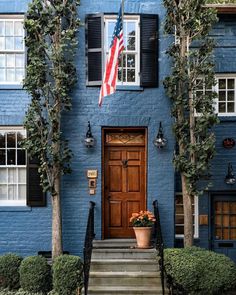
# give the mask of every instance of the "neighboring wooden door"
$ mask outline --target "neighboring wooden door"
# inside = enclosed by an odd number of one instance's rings
[[[104,157],[105,162],[104,169],[104,238],[127,238],[134,237],[134,233],[129,220],[133,212],[138,212],[146,209],[146,202],[145,198],[146,192],[146,179],[145,172],[146,168],[145,153],[145,146],[105,146]]]
[[[236,199],[235,201],[236,195],[218,195],[213,197],[213,201],[212,230],[212,249],[216,252],[224,254],[228,256],[236,263]]]

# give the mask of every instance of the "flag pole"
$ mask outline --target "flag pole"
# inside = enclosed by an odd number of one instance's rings
[[[122,24],[123,36],[124,34],[124,0],[122,0],[121,4],[122,14]],[[123,77],[124,79],[123,70],[123,63],[124,57],[123,52],[122,50],[121,57],[121,81],[123,85]]]

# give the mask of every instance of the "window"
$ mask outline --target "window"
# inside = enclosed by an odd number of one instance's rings
[[[130,16],[124,18],[123,26],[125,48],[119,60],[118,74],[118,78],[117,85],[140,85],[140,79],[139,75],[140,69],[139,63],[140,57],[139,46],[140,48],[139,40],[140,42],[139,33],[140,35],[139,28],[139,24],[140,20],[139,16]],[[116,17],[111,17],[105,16],[105,60],[107,59],[109,50],[116,21]]]
[[[177,237],[181,237],[181,239],[184,235],[184,220],[183,201],[183,197],[181,193],[177,194],[176,193],[175,202],[175,236]],[[198,199],[196,196],[193,201],[192,199],[193,216],[194,234],[194,238],[198,238]]]
[[[124,15],[124,35],[125,49],[119,62],[118,85],[150,87],[158,87],[158,81],[158,16],[149,14],[142,14],[138,15]],[[111,42],[113,32],[117,15],[94,14],[86,16],[86,47],[87,77],[87,86],[101,86],[105,67],[105,62]]]
[[[26,137],[26,131],[22,128],[0,128],[0,206],[22,206],[26,205],[26,154],[25,150],[21,148],[20,144],[22,140]]]
[[[196,93],[196,97],[199,98],[199,107],[195,112],[200,113],[199,109],[200,111],[201,107],[201,95],[209,93],[208,94],[212,91],[216,92],[217,94],[217,98],[215,102],[215,106],[216,112],[220,116],[235,116],[236,114],[236,77],[230,76],[216,76],[216,80],[217,84],[211,89],[207,88],[204,84],[200,78],[197,82]]]
[[[25,49],[24,40],[23,17],[21,16],[0,16],[0,84],[20,84],[24,78],[25,66]]]

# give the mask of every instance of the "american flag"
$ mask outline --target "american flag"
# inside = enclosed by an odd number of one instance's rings
[[[124,49],[123,29],[122,16],[122,4],[121,4],[113,34],[108,56],[106,63],[105,71],[99,97],[99,106],[101,106],[103,101],[104,97],[114,93],[116,90],[116,86],[118,71],[118,60],[121,53]]]

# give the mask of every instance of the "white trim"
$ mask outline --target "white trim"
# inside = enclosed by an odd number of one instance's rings
[[[28,205],[26,203],[26,199],[24,200],[0,200],[0,207],[9,207],[7,206],[12,207],[24,206]]]
[[[194,210],[193,214],[194,218],[194,237],[195,239],[199,238],[199,202],[198,197],[195,196],[194,199]],[[175,234],[175,238],[184,238],[184,235],[182,234]],[[176,224],[175,222],[175,227],[178,226],[184,226],[184,224]],[[182,193],[176,193],[175,196],[182,196]],[[178,214],[180,216],[184,214]],[[176,217],[176,212],[175,215]]]

